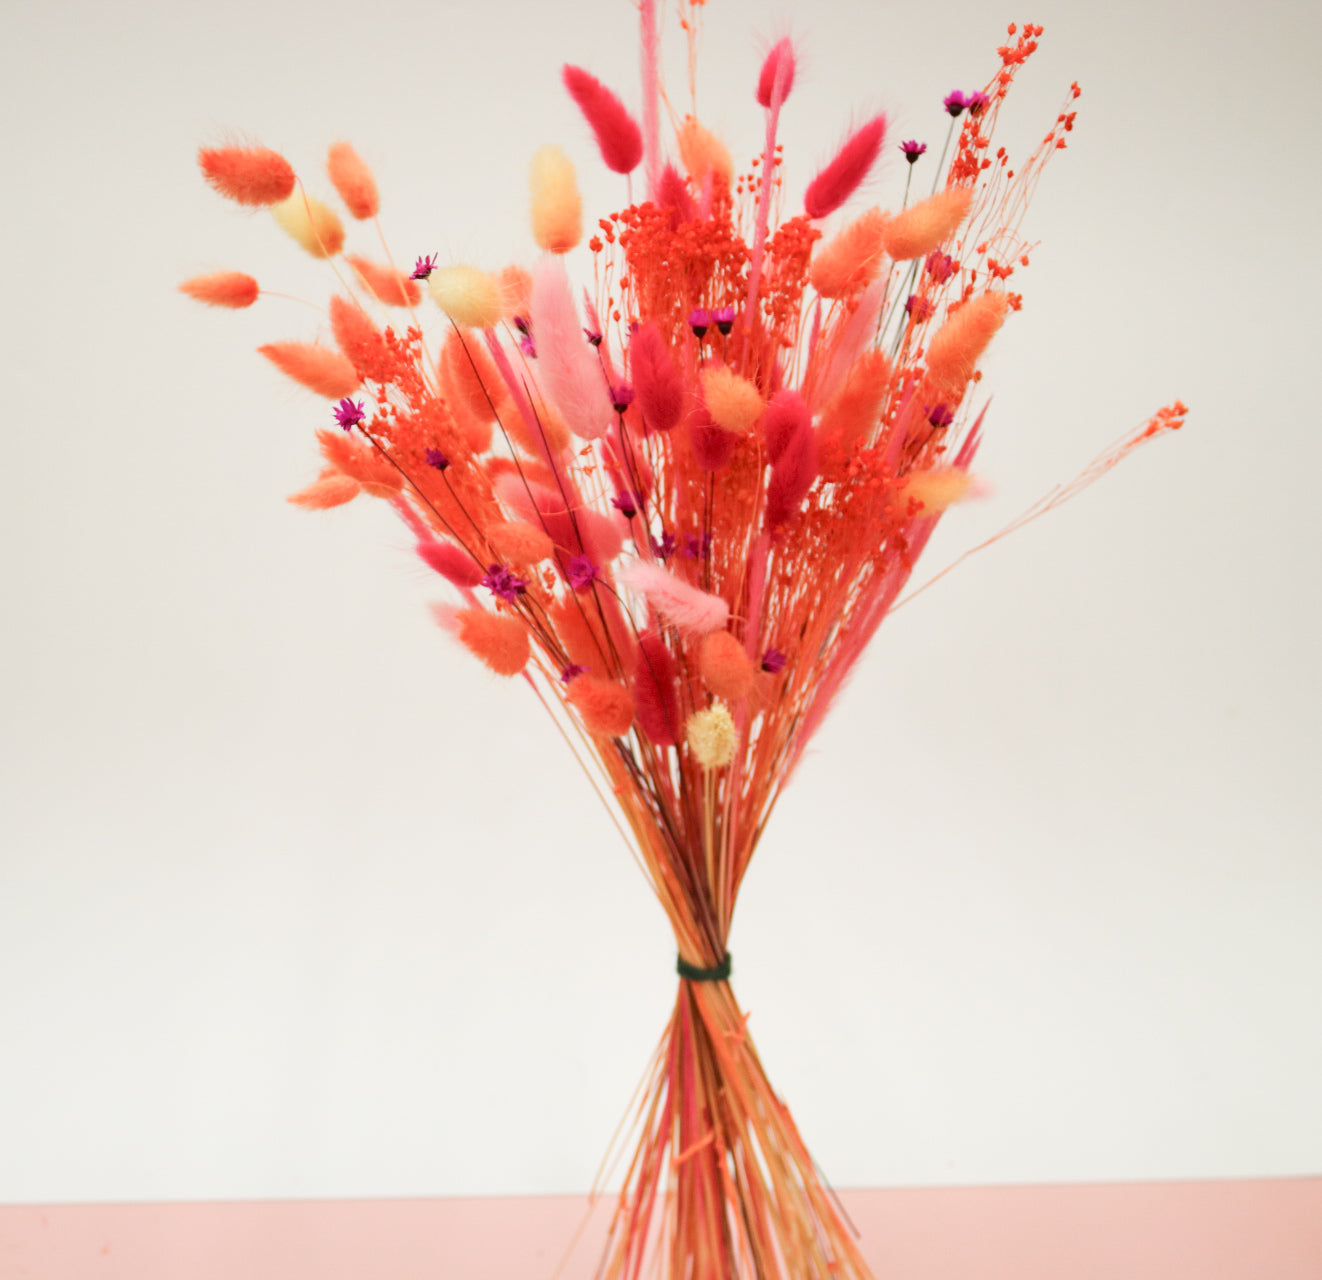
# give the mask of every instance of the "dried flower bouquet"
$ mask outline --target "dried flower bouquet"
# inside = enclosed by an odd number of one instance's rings
[[[495,272],[420,256],[411,270],[348,252],[340,214],[307,191],[282,156],[257,146],[203,148],[200,167],[217,191],[245,205],[264,206],[307,252],[329,261],[339,283],[327,309],[331,343],[281,341],[259,350],[288,376],[334,403],[318,436],[323,470],[290,501],[317,510],[367,495],[390,504],[416,537],[418,554],[449,586],[435,619],[491,671],[527,681],[619,811],[640,864],[674,927],[681,979],[673,1015],[652,1061],[634,1119],[637,1143],[598,1275],[621,1280],[653,1267],[676,1280],[867,1276],[851,1231],[763,1070],[730,985],[727,942],[739,889],[777,799],[869,640],[894,606],[945,509],[978,492],[972,468],[982,433],[978,361],[1020,299],[1011,280],[1030,261],[1018,224],[1043,167],[1072,131],[1077,85],[1034,153],[1016,167],[991,138],[1013,78],[1038,45],[1040,26],[1011,27],[989,84],[945,98],[946,136],[929,194],[911,200],[926,144],[890,141],[881,115],[855,128],[802,194],[783,188],[777,129],[796,82],[796,51],[788,38],[773,45],[751,92],[765,119],[765,147],[745,173],[695,114],[671,119],[664,144],[657,4],[641,0],[642,120],[587,70],[566,65],[562,76],[611,170],[631,177],[627,206],[593,223],[581,302],[565,262],[583,244],[584,218],[572,162],[554,145],[531,157],[531,220],[541,259]],[[348,143],[330,148],[327,176],[352,219],[375,222],[380,202],[372,172]],[[901,208],[834,218],[861,190],[886,146],[902,152],[907,174]],[[1028,517],[1068,497],[1152,436],[1183,423],[1177,402],[1113,447]],[[182,289],[209,304],[244,308],[262,294],[252,276],[231,271],[187,280]],[[679,0],[692,68],[703,0]],[[424,286],[440,312],[424,323]]]

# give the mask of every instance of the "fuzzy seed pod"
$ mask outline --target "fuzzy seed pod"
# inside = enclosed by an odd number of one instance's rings
[[[375,217],[379,213],[380,201],[377,186],[371,170],[349,143],[341,141],[332,145],[329,150],[327,166],[328,175],[348,210],[355,219],[363,220]]]
[[[360,379],[352,363],[342,354],[317,345],[294,342],[277,342],[258,347],[258,351],[290,377],[316,393],[331,399],[339,399],[350,395],[360,384]]]
[[[786,36],[776,43],[767,55],[760,72],[755,98],[761,106],[769,109],[772,105],[774,91],[778,75],[781,80],[781,103],[787,99],[794,84],[796,65],[795,53],[790,39]]]
[[[724,767],[733,760],[737,746],[737,731],[729,709],[719,701],[705,709],[697,711],[689,716],[686,726],[687,743],[701,766],[708,769]]]
[[[831,161],[818,173],[805,192],[805,210],[810,218],[819,219],[828,216],[848,200],[862,183],[880,153],[886,130],[885,117],[879,115],[863,125],[849,137]]]
[[[626,687],[613,681],[589,675],[579,675],[570,683],[567,699],[579,712],[585,726],[594,736],[602,738],[618,738],[628,733],[633,723],[635,711],[633,696]]]
[[[940,246],[953,234],[968,215],[974,195],[970,188],[947,188],[920,202],[892,218],[884,228],[884,243],[886,251],[897,262],[925,256]]]
[[[342,222],[333,210],[320,201],[298,190],[286,199],[270,207],[278,224],[302,247],[315,258],[324,259],[338,254],[343,246],[345,234]]]
[[[694,116],[687,116],[677,131],[677,142],[681,160],[690,178],[701,187],[710,173],[718,185],[727,188],[732,184],[734,165],[728,150],[718,137],[706,128]]]
[[[972,498],[984,496],[987,491],[985,483],[959,467],[935,467],[926,470],[911,472],[902,483],[899,491],[902,502],[915,501],[920,505],[920,514],[925,516],[938,514],[951,505]]]
[[[768,459],[773,466],[777,464],[792,440],[801,433],[811,433],[812,421],[811,412],[800,394],[790,388],[783,388],[772,396],[763,419],[763,435]]]
[[[179,290],[200,301],[211,305],[237,309],[246,308],[255,302],[259,294],[259,286],[255,277],[239,272],[219,272],[191,278],[178,285]]]
[[[482,569],[469,554],[453,544],[437,540],[425,540],[418,543],[417,551],[421,559],[455,586],[471,589],[479,585],[485,575]]]
[[[862,290],[879,274],[884,257],[883,239],[888,223],[887,216],[878,208],[873,208],[854,221],[819,251],[812,261],[809,276],[811,284],[821,296],[832,299],[849,296]]]
[[[933,382],[943,390],[960,391],[973,375],[977,362],[1004,321],[1009,302],[1007,294],[999,291],[988,291],[970,300],[950,316],[931,340],[927,351],[928,371]]]
[[[392,306],[416,306],[421,300],[422,294],[420,284],[393,268],[380,265],[358,255],[346,255],[346,259],[358,275],[367,289],[380,304]]]
[[[717,631],[706,636],[702,641],[699,657],[699,668],[704,682],[712,693],[727,702],[740,702],[752,691],[754,677],[754,666],[743,645],[730,631]]]
[[[221,194],[241,204],[252,206],[272,205],[289,197],[295,188],[295,171],[281,155],[265,147],[235,147],[201,148],[198,153],[198,162],[208,183]]]
[[[360,377],[380,382],[389,382],[393,372],[388,348],[384,338],[371,319],[359,305],[335,294],[330,301],[329,310],[333,334],[342,352],[351,363]]]
[[[659,565],[638,561],[618,570],[618,578],[622,584],[640,593],[661,616],[686,634],[701,635],[725,628],[729,617],[729,606],[722,597],[706,592],[683,581]]]
[[[527,627],[521,619],[510,615],[493,613],[479,607],[459,610],[454,616],[458,626],[459,639],[482,661],[497,674],[511,676],[519,674],[528,662],[531,652]]]
[[[309,509],[328,509],[350,502],[362,489],[356,480],[341,474],[333,474],[320,478],[304,489],[288,497],[287,502]]]
[[[503,292],[496,277],[466,264],[436,269],[428,279],[428,289],[435,302],[447,316],[461,326],[482,329],[491,327],[498,323],[504,314]]]
[[[844,385],[824,411],[818,429],[819,439],[830,460],[838,460],[860,440],[866,440],[877,425],[890,383],[891,372],[890,363],[884,352],[874,349],[863,353],[850,371]]]
[[[679,716],[676,665],[672,654],[662,638],[654,632],[644,632],[639,639],[640,656],[633,686],[637,719],[640,727],[654,744],[660,746],[673,746],[677,744],[681,721]]]
[[[703,369],[701,379],[704,401],[713,423],[724,430],[740,435],[747,434],[761,416],[766,406],[755,385],[726,366]]]
[[[601,155],[608,168],[620,174],[630,173],[643,158],[643,143],[641,130],[619,98],[588,72],[572,65],[565,65],[562,73],[564,84],[594,132]]]
[[[810,426],[797,432],[792,436],[775,465],[767,489],[765,517],[767,529],[774,530],[786,521],[798,510],[816,478],[819,470],[817,437]]]
[[[554,549],[552,540],[543,530],[521,521],[504,521],[495,523],[486,529],[487,541],[498,559],[516,566],[527,566],[552,557]]]
[[[543,146],[534,155],[530,170],[531,212],[534,237],[541,249],[558,254],[566,253],[578,244],[582,236],[582,204],[573,166],[563,150],[555,146]]]
[[[375,495],[388,497],[398,493],[403,488],[403,479],[395,466],[377,450],[364,445],[340,431],[326,429],[316,432],[323,457],[335,470],[356,480],[368,491]]]
[[[684,405],[684,391],[683,382],[667,345],[654,322],[648,321],[634,333],[629,345],[630,370],[637,402],[642,412],[646,429],[654,431],[670,431],[680,421]]]

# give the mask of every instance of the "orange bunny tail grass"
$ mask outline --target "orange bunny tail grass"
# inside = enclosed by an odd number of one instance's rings
[[[352,363],[342,354],[317,345],[294,342],[278,342],[264,345],[257,350],[291,378],[320,395],[333,399],[349,396],[360,384],[360,378]]]
[[[255,277],[239,272],[219,272],[191,278],[178,285],[179,290],[200,301],[210,305],[236,309],[246,308],[255,302],[259,294],[259,286]]]
[[[810,282],[822,297],[834,299],[849,296],[862,290],[880,273],[884,256],[883,248],[888,219],[878,208],[868,211],[847,227],[817,253],[810,269]]]
[[[960,468],[950,467],[939,467],[910,473],[899,490],[900,501],[915,503],[919,514],[928,515],[939,513],[955,503],[971,498],[985,496],[987,489],[981,481]]]
[[[487,541],[498,559],[513,565],[525,566],[549,559],[554,554],[554,545],[550,537],[543,530],[519,521],[502,521],[489,526],[486,530]]]
[[[296,178],[294,170],[280,154],[267,148],[230,146],[218,148],[201,148],[198,153],[198,163],[207,182],[221,194],[241,204],[257,207],[276,204],[290,196],[294,189]]]
[[[958,391],[972,378],[976,364],[1003,323],[1010,304],[1009,294],[998,291],[989,291],[975,297],[955,311],[932,339],[927,352],[928,372],[934,383],[945,390]]]
[[[380,200],[376,182],[370,169],[349,143],[341,141],[332,145],[329,150],[327,165],[328,175],[349,212],[355,219],[363,220],[375,217],[379,212]]]
[[[492,671],[505,676],[514,676],[523,671],[531,655],[528,629],[521,619],[509,615],[492,613],[482,608],[461,609],[454,615],[460,641]]]
[[[560,147],[546,146],[535,152],[530,169],[531,213],[534,237],[539,247],[549,252],[563,254],[574,248],[582,238],[582,202],[572,164]]]
[[[332,474],[319,479],[304,489],[288,497],[287,502],[309,509],[328,509],[342,505],[350,501],[360,493],[362,488],[358,481],[341,474]]]
[[[610,739],[622,737],[628,733],[634,719],[635,706],[632,694],[624,686],[612,681],[588,675],[579,675],[570,683],[567,701],[578,710],[585,728],[595,737]]]
[[[948,188],[917,204],[891,219],[885,227],[883,241],[886,252],[897,261],[925,256],[946,242],[969,215],[975,193],[970,188]]]
[[[728,190],[734,177],[734,163],[724,143],[693,116],[687,116],[678,129],[676,140],[682,162],[690,178],[701,188],[709,176],[722,189]]]
[[[744,644],[728,631],[718,631],[707,635],[701,643],[699,665],[703,681],[711,692],[719,698],[732,703],[742,702],[752,690],[754,682],[754,668]]]
[[[345,239],[343,224],[333,210],[320,201],[301,192],[296,192],[287,199],[272,205],[272,212],[277,222],[303,249],[315,258],[328,258],[340,253]]]
[[[385,339],[365,311],[355,303],[337,295],[332,297],[329,308],[333,334],[341,350],[361,378],[384,383],[391,379],[394,363]]]
[[[419,285],[401,272],[391,267],[382,266],[358,255],[346,255],[346,260],[354,269],[365,287],[377,302],[389,306],[416,306],[422,301],[422,291]]]

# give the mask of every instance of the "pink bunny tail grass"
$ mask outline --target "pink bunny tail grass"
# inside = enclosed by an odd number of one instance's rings
[[[488,543],[500,561],[517,566],[527,566],[550,558],[554,553],[554,545],[550,536],[541,529],[521,521],[501,521],[490,525],[485,531]]]
[[[642,112],[645,167],[649,191],[655,192],[660,164],[659,118],[660,112],[660,50],[656,0],[640,0],[640,55],[643,107]]]
[[[539,383],[563,416],[571,431],[581,439],[592,440],[604,435],[614,416],[604,376],[591,347],[585,340],[562,260],[548,256],[539,263],[533,274],[530,307],[538,354]]]
[[[704,683],[715,696],[731,703],[737,703],[746,698],[753,688],[755,673],[753,663],[743,643],[728,631],[722,630],[709,633],[702,642],[699,654],[699,669]]]
[[[773,466],[777,465],[793,439],[801,433],[812,432],[812,414],[802,396],[791,388],[784,388],[774,394],[768,404],[762,425],[762,432],[768,459]]]
[[[378,188],[371,170],[349,143],[341,141],[332,145],[329,150],[327,164],[328,175],[349,212],[355,219],[362,220],[373,218],[379,213],[380,203]]]
[[[725,628],[729,618],[729,606],[723,598],[703,591],[679,579],[659,565],[642,562],[635,562],[620,569],[617,576],[622,584],[640,593],[662,617],[686,634],[701,636]]]
[[[773,469],[766,495],[765,520],[767,529],[773,531],[786,522],[798,511],[817,477],[819,469],[819,458],[817,437],[810,425],[799,429],[793,434]]]
[[[494,673],[512,677],[522,672],[531,655],[528,628],[521,619],[509,615],[493,613],[479,607],[458,610],[454,615],[459,640]]]
[[[654,202],[661,207],[670,210],[672,227],[699,220],[698,208],[688,190],[687,184],[673,164],[667,163],[662,171],[656,187]]]
[[[353,268],[367,290],[377,302],[389,306],[417,306],[422,300],[422,291],[420,285],[392,267],[382,266],[358,255],[346,255],[346,260]]]
[[[585,727],[593,736],[608,739],[622,737],[628,733],[633,723],[635,712],[634,698],[627,687],[614,681],[590,675],[578,675],[569,685],[567,701],[577,709]]]
[[[862,290],[879,275],[885,254],[884,239],[889,219],[878,207],[866,212],[843,230],[817,253],[811,265],[809,276],[810,282],[820,295],[827,298],[847,297]]]
[[[805,194],[804,208],[809,217],[816,219],[824,218],[844,204],[862,184],[880,153],[886,133],[886,120],[882,114],[862,125],[848,138],[836,155],[818,174],[809,185]]]
[[[708,421],[691,420],[689,424],[689,439],[695,461],[702,470],[710,472],[719,472],[731,463],[741,440],[740,436]]]
[[[932,339],[927,350],[928,373],[934,383],[945,391],[960,391],[973,375],[977,362],[1003,323],[1009,306],[1009,295],[999,291],[987,291],[964,304],[948,318]]]
[[[639,637],[640,655],[633,688],[638,723],[653,743],[659,746],[675,746],[679,740],[682,721],[679,713],[677,667],[669,647],[658,634],[648,631]]]
[[[337,343],[345,357],[350,361],[360,378],[381,382],[389,381],[394,365],[384,337],[364,310],[356,303],[337,295],[331,298],[329,308],[332,330]]]
[[[358,481],[341,474],[332,474],[319,479],[300,491],[288,496],[287,502],[308,509],[319,510],[333,508],[349,502],[362,491]]]
[[[939,192],[890,219],[883,230],[885,251],[898,262],[924,256],[942,245],[958,228],[967,217],[972,206],[974,192],[971,188],[953,187]]]
[[[781,103],[787,99],[794,85],[796,70],[796,57],[792,42],[789,37],[784,37],[772,47],[762,65],[756,90],[756,100],[763,107],[770,110],[778,74],[782,77]]]
[[[668,347],[655,323],[648,321],[635,332],[629,347],[631,376],[636,398],[648,430],[665,432],[674,428],[680,420],[684,407],[684,384]]]
[[[462,589],[472,589],[479,585],[485,575],[483,570],[466,551],[450,543],[437,540],[423,540],[417,544],[417,553],[426,564],[454,585]]]
[[[258,281],[252,276],[239,272],[218,272],[190,278],[179,285],[177,289],[193,298],[209,305],[237,309],[245,308],[255,303],[260,292]]]
[[[267,148],[233,146],[218,148],[200,148],[198,154],[198,163],[207,182],[219,193],[241,204],[256,207],[274,204],[289,197],[294,190],[296,178],[294,170],[280,154]]]
[[[359,443],[341,431],[326,429],[316,432],[323,459],[338,472],[357,480],[366,490],[377,496],[394,496],[402,490],[404,482],[399,470],[376,449]]]
[[[352,363],[341,353],[317,345],[294,342],[276,342],[259,347],[258,351],[289,377],[318,394],[331,399],[339,399],[350,395],[360,384],[360,378]]]
[[[581,68],[566,64],[562,71],[563,82],[593,131],[603,160],[607,167],[620,174],[628,174],[639,164],[643,155],[643,140],[640,128],[620,99],[596,78]]]

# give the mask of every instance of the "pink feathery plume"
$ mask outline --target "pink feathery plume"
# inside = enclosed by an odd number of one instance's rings
[[[643,97],[643,133],[646,177],[649,192],[656,195],[660,162],[659,123],[660,82],[659,71],[659,44],[656,0],[640,0],[641,48],[641,70]]]
[[[591,347],[585,340],[561,257],[545,256],[533,272],[530,306],[532,325],[537,341],[539,381],[573,433],[586,441],[602,436],[614,418],[614,412],[603,375]]]
[[[638,328],[629,345],[630,371],[636,398],[642,412],[647,430],[665,432],[674,428],[682,416],[684,404],[684,389],[683,382],[665,340],[654,322],[648,321]]]
[[[834,158],[823,168],[809,185],[805,194],[804,208],[809,217],[816,219],[824,218],[844,204],[862,183],[880,153],[885,138],[886,122],[884,115],[878,115],[863,125],[848,138]]]
[[[779,99],[782,104],[788,97],[795,81],[796,61],[793,45],[789,37],[784,37],[774,45],[767,55],[760,72],[755,98],[761,106],[769,109],[776,94],[777,80],[781,81]]]
[[[417,551],[420,558],[434,570],[456,586],[471,589],[479,585],[484,576],[483,571],[470,555],[453,544],[436,540],[418,542]]]
[[[639,636],[640,655],[633,686],[633,692],[638,722],[654,743],[660,746],[675,746],[678,740],[681,722],[678,709],[677,668],[673,655],[664,640],[654,632],[648,631]]]
[[[789,388],[784,388],[773,395],[768,403],[761,427],[768,459],[775,467],[794,437],[804,431],[811,432],[812,416],[811,411],[799,393]]]
[[[622,584],[640,593],[659,614],[683,633],[704,635],[727,626],[730,608],[724,599],[684,582],[659,565],[636,562],[618,570],[617,577]]]
[[[638,125],[620,99],[596,78],[581,68],[566,64],[562,73],[564,84],[593,130],[603,159],[607,167],[620,174],[629,174],[643,157],[643,137]]]
[[[779,114],[793,81],[795,64],[792,46],[787,37],[775,46],[765,63],[759,79],[758,100],[762,101],[762,79],[766,76],[768,67],[774,65],[765,103],[767,114],[762,173],[769,176],[774,170],[776,138]],[[758,315],[758,302],[764,246],[768,227],[773,183],[769,179],[761,184],[755,219],[747,298],[746,314],[755,321]]]

